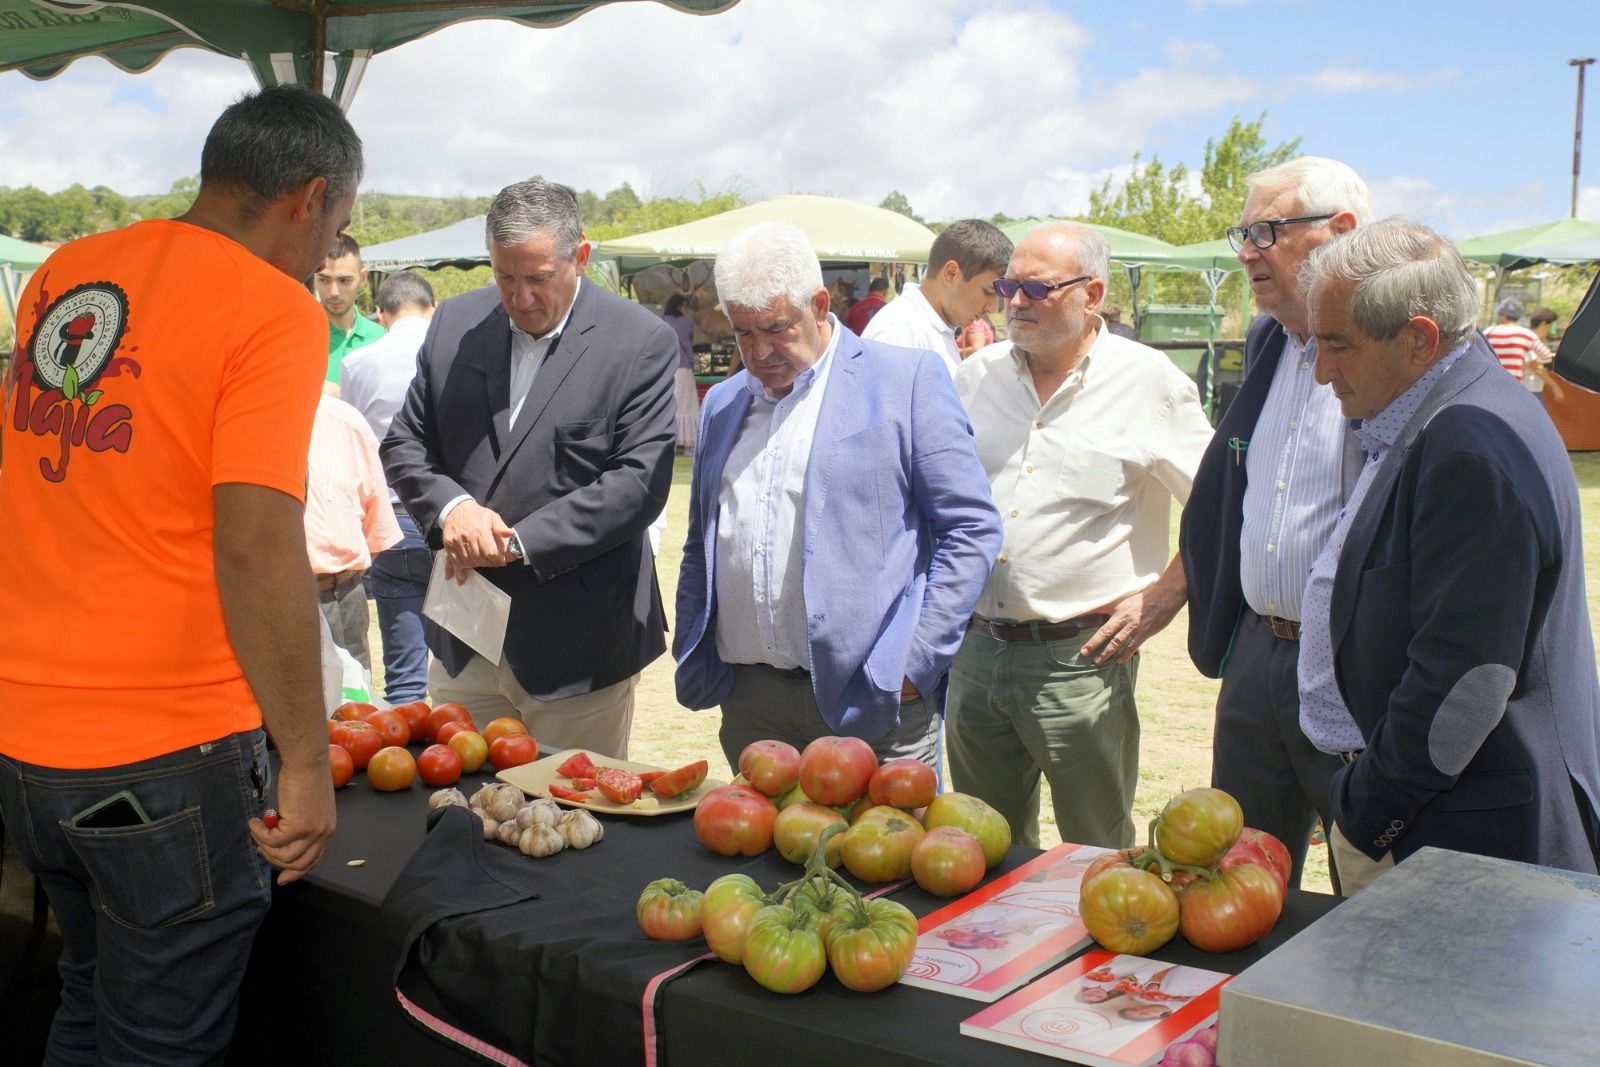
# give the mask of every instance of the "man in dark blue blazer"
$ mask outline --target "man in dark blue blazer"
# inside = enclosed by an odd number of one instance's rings
[[[502,653],[494,663],[431,623],[427,639],[436,658],[428,682],[433,699],[464,703],[478,722],[500,715],[519,715],[545,747],[581,747],[625,757],[637,674],[665,649],[663,610],[646,530],[664,507],[671,480],[675,435],[672,381],[679,346],[672,330],[655,315],[582,279],[589,253],[570,188],[534,180],[509,186],[496,197],[487,215],[488,242],[496,284],[440,303],[419,353],[417,376],[382,448],[386,474],[433,548],[442,548],[454,577],[474,569],[510,596],[510,616]]]
[[[1246,378],[1202,458],[1181,522],[1180,549],[1188,585],[1189,654],[1202,674],[1223,679],[1216,710],[1211,784],[1236,796],[1248,825],[1273,833],[1289,848],[1293,861],[1290,885],[1299,885],[1313,826],[1332,821],[1326,790],[1338,763],[1311,747],[1299,729],[1296,675],[1301,592],[1310,563],[1321,550],[1359,465],[1360,452],[1333,395],[1313,379],[1314,342],[1297,273],[1310,251],[1370,219],[1366,184],[1342,162],[1303,156],[1246,178],[1250,191],[1237,226],[1227,231],[1262,314],[1250,327],[1245,350]]]
[[[1331,785],[1334,854],[1345,893],[1357,891],[1394,862],[1427,845],[1595,873],[1600,846],[1600,693],[1586,595],[1580,512],[1572,465],[1544,409],[1499,364],[1474,328],[1478,299],[1472,278],[1451,243],[1421,225],[1395,217],[1357,230],[1313,252],[1304,270],[1319,381],[1331,384],[1346,416],[1355,419],[1368,458],[1305,589],[1299,668],[1302,729],[1315,746],[1344,760]]]
[[[966,416],[938,354],[861,341],[832,315],[816,255],[801,230],[768,223],[733,236],[718,255],[715,272],[719,299],[733,327],[745,369],[714,387],[706,397],[694,466],[688,529],[678,587],[674,652],[678,700],[695,710],[721,704],[720,742],[731,767],[749,742],[776,738],[800,747],[825,734],[851,735],[871,742],[881,757],[909,757],[935,764],[946,672],[998,551],[1002,532]]]

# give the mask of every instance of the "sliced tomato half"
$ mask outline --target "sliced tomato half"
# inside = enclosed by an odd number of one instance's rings
[[[586,752],[580,751],[565,760],[557,769],[557,775],[570,778],[585,777],[593,777],[595,766]]]
[[[708,760],[699,760],[681,767],[656,779],[650,783],[650,788],[661,798],[670,799],[698,788],[705,781],[708,770]]]
[[[630,804],[642,795],[643,784],[638,775],[620,768],[605,767],[598,769],[595,773],[596,786],[603,797],[617,804]]]

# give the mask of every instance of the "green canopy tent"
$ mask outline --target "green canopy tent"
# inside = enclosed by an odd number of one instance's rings
[[[1014,243],[1018,242],[1029,232],[1041,225],[1057,222],[1070,222],[1087,227],[1103,236],[1109,244],[1112,260],[1125,263],[1136,260],[1142,256],[1161,254],[1171,251],[1174,246],[1158,238],[1118,228],[1057,218],[1036,216],[1012,220],[999,225],[999,229]]]
[[[1500,273],[1520,269],[1544,261],[1541,256],[1529,256],[1529,251],[1537,247],[1551,245],[1581,238],[1600,238],[1600,223],[1570,218],[1554,222],[1456,241],[1456,247],[1464,259],[1496,268]]]
[[[1575,238],[1549,243],[1543,243],[1512,249],[1511,254],[1531,261],[1559,265],[1579,265],[1600,263],[1600,234]]]
[[[438,229],[368,246],[362,250],[363,265],[370,271],[386,273],[413,268],[432,270],[444,267],[470,268],[489,263],[486,248],[486,216],[479,214]]]
[[[14,322],[18,298],[29,274],[43,263],[53,250],[0,234],[0,293],[3,297],[7,314]]]
[[[609,0],[159,0],[132,3],[67,0],[0,0],[0,72],[16,70],[36,80],[55,76],[78,58],[97,54],[130,73],[148,70],[173,49],[192,46],[245,61],[261,86],[295,82],[324,90],[326,60],[332,55],[335,76],[329,94],[347,109],[371,57],[456,22],[493,17],[540,28],[564,24]],[[730,8],[738,0],[649,0],[683,11],[707,15]]]

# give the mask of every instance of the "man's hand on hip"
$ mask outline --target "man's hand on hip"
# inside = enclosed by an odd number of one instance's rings
[[[277,879],[280,885],[299,879],[313,868],[320,859],[335,828],[335,804],[331,775],[325,757],[320,767],[314,764],[302,767],[286,763],[282,765],[278,779],[278,824],[270,829],[259,819],[250,819],[249,830],[264,858],[282,872]]]
[[[467,499],[450,511],[442,526],[443,547],[447,555],[447,572],[459,582],[465,582],[467,572],[473,568],[505,566],[517,559],[508,549],[515,531],[496,512]]]
[[[1104,613],[1111,616],[1081,648],[1081,654],[1103,664],[1113,659],[1119,663],[1127,663],[1144,643],[1167,626],[1186,602],[1187,586],[1180,559],[1175,556],[1161,576],[1148,587],[1121,600],[1097,609],[1095,613]]]

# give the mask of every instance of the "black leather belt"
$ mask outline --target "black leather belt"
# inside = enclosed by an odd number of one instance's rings
[[[767,664],[755,664],[758,666],[784,679],[797,681],[810,679],[810,672],[806,669],[801,667],[789,668],[780,668]]]
[[[1258,615],[1261,619],[1272,631],[1276,637],[1288,641],[1298,641],[1300,637],[1301,623],[1297,621],[1268,615]]]
[[[971,627],[998,640],[1008,642],[1044,642],[1070,639],[1085,631],[1097,629],[1108,621],[1109,614],[1087,614],[1059,622],[1048,622],[1037,620],[1014,622],[989,620],[977,615],[972,616]]]

